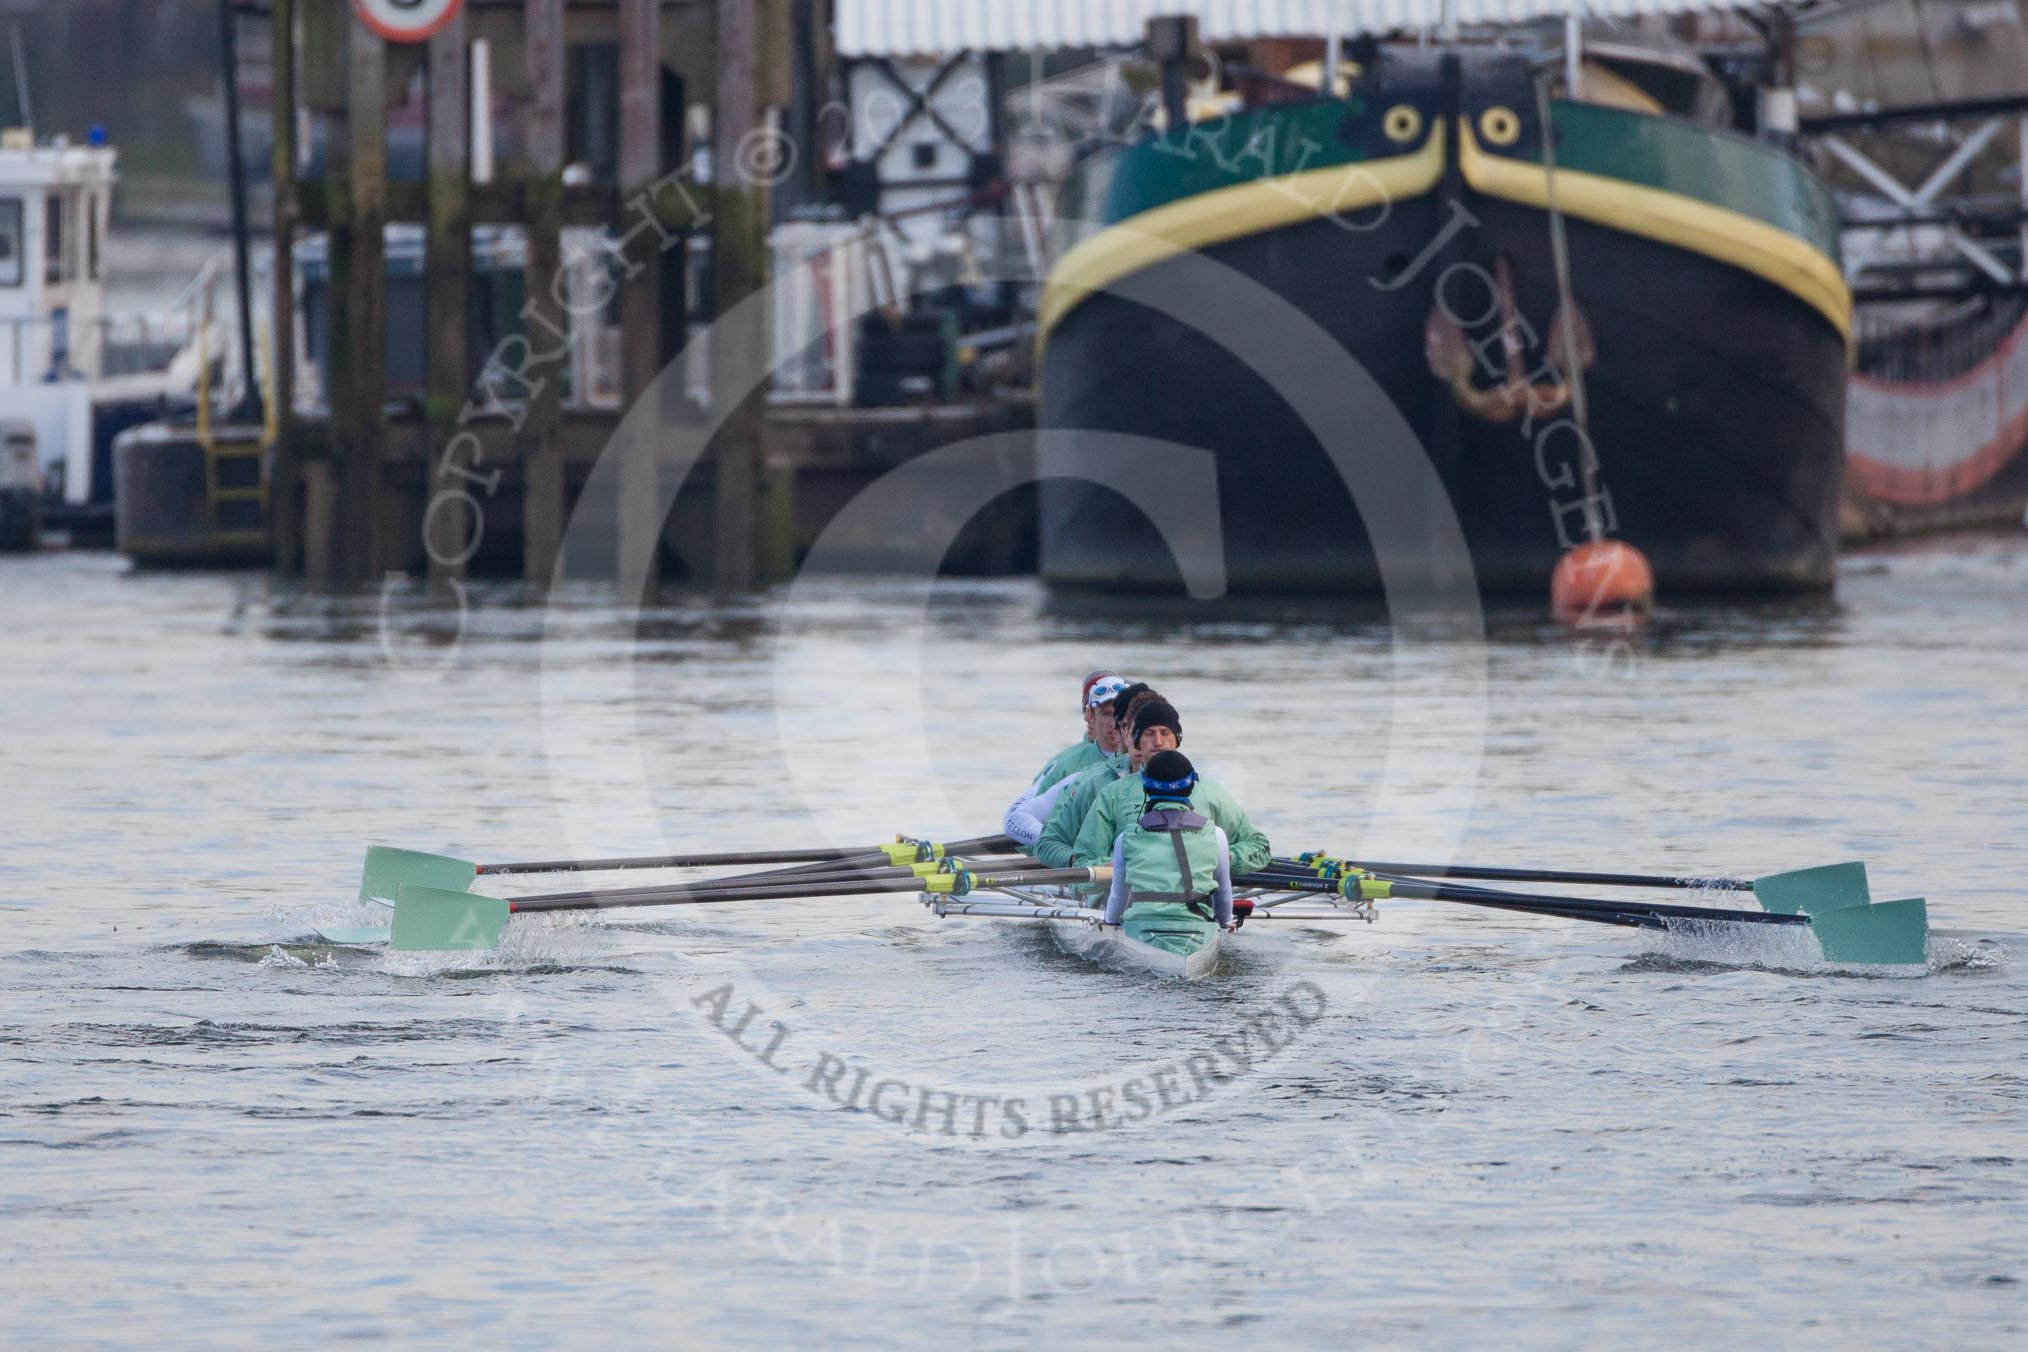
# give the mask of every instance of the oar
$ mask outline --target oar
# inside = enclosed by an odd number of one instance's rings
[[[1489,896],[1465,903],[1463,898],[1452,898],[1460,903],[1524,914],[1633,928],[1668,929],[1668,920],[1649,911],[1638,909],[1614,909],[1608,906],[1562,907],[1533,902],[1510,901]],[[1290,918],[1304,913],[1287,912],[1272,908],[1257,908],[1251,918],[1267,917]],[[1338,913],[1355,918],[1358,913],[1349,911]]]
[[[467,887],[478,876],[644,869],[663,869],[798,864],[896,864],[941,858],[950,853],[991,852],[1015,849],[1017,844],[1003,834],[944,844],[897,837],[895,844],[852,849],[828,848],[581,859],[563,859],[484,864],[448,856],[382,846],[368,847],[358,895],[362,902],[394,903],[404,883],[452,889]]]
[[[765,870],[697,881],[684,886],[699,893],[783,882],[834,882],[870,878],[915,878],[964,867],[974,874],[1040,867],[1038,861],[1026,855],[967,856],[961,857],[947,855],[941,860],[898,866],[872,866],[843,863],[818,863],[791,869]],[[370,945],[390,942],[390,928],[385,925],[377,927],[316,926],[317,935],[330,943],[345,945]],[[544,894],[552,897],[597,895],[617,898],[630,895],[657,896],[670,890],[669,883],[642,887],[614,889],[598,892]]]
[[[1661,918],[1637,911],[1614,912],[1589,908],[1580,910],[1530,903],[1514,903],[1486,900],[1474,904],[1538,915],[1641,928],[1665,928],[1666,924]],[[1242,920],[1317,920],[1366,922],[1373,918],[1370,912],[1362,910],[1338,910],[1330,912],[1285,911],[1272,904],[1265,905],[1235,898],[1235,914]],[[1279,890],[1315,895],[1322,891],[1320,887],[1308,886],[1296,880],[1274,885]],[[1254,875],[1256,883],[1261,875]]]
[[[595,859],[555,860],[477,865],[477,874],[495,875],[782,864],[826,864],[919,861],[938,858],[953,852],[975,852],[1015,847],[1016,842],[1002,834],[945,844],[897,836],[896,843],[847,849],[829,848]]]
[[[1556,883],[1560,884],[1752,891],[1754,884],[1751,880],[1721,877],[1698,878],[1683,876],[1454,864],[1411,864],[1361,859],[1340,861],[1376,873],[1475,880]],[[1322,856],[1299,856],[1291,861],[1301,867],[1306,859],[1327,862]]]
[[[1516,910],[1530,907],[1576,919],[1653,916],[1665,928],[1671,920],[1711,923],[1809,925],[1827,961],[1865,965],[1919,965],[1925,963],[1928,930],[1925,900],[1916,898],[1883,903],[1851,903],[1849,890],[1834,890],[1806,883],[1787,895],[1778,887],[1773,894],[1755,890],[1767,910],[1760,912],[1528,894],[1370,875],[1356,869],[1334,882],[1319,878],[1314,889],[1284,867],[1249,881],[1290,890],[1336,889],[1343,895],[1375,899],[1394,897],[1451,901]],[[1863,887],[1863,866],[1830,866],[1835,871],[1858,867]]]
[[[1578,871],[1496,866],[1449,864],[1409,864],[1360,860],[1344,861],[1378,874],[1573,885],[1625,886],[1699,890],[1751,891],[1766,909],[1809,914],[1866,905],[1871,901],[1864,863],[1850,862],[1773,874],[1754,879]],[[1298,856],[1297,865],[1339,863],[1323,855]]]
[[[678,884],[666,883],[607,889],[585,889],[534,894],[508,899],[518,904],[538,904],[535,909],[554,909],[549,903],[598,898],[616,907],[628,904],[629,898],[677,895],[704,898],[725,892],[745,893],[742,899],[773,898],[799,893],[813,886],[864,882],[884,885],[870,890],[914,890],[925,880],[963,869],[975,877],[984,875],[1005,876],[1041,867],[1031,857],[1017,856],[982,859],[974,857],[900,866],[824,866],[821,872],[764,871]]]
[[[1278,871],[1234,879],[1235,884],[1272,886],[1280,890],[1338,894],[1356,899],[1379,900],[1398,898],[1448,901],[1522,911],[1538,911],[1576,919],[1596,919],[1608,923],[1662,924],[1669,919],[1791,925],[1810,923],[1807,917],[1762,912],[1508,892],[1467,886],[1438,884],[1406,878],[1385,878],[1369,873],[1364,879],[1351,875],[1335,882],[1289,875]]]
[[[1604,918],[1616,924],[1620,917],[1642,917],[1663,924],[1671,920],[1702,922],[1786,925],[1808,924],[1808,917],[1764,912],[1627,901],[1601,901],[1596,899],[1509,892],[1401,878],[1383,878],[1379,880],[1385,896],[1457,902],[1509,908],[1528,907],[1551,910],[1567,918]]]
[[[920,877],[814,881],[789,879],[743,887],[690,886],[597,893],[578,892],[508,899],[416,884],[404,884],[397,899],[391,941],[393,949],[408,951],[449,951],[494,948],[509,917],[518,914],[766,900],[793,900],[891,893],[965,895],[976,888],[996,888],[1108,882],[1110,867],[1052,870],[1023,870],[975,875],[966,870]]]
[[[1924,965],[1927,960],[1928,923],[1926,901],[1919,897],[1872,903],[1864,863],[1850,862],[1766,876],[1752,881],[1752,893],[1769,914],[1790,920],[1807,919],[1826,961],[1863,965]],[[1753,913],[1718,910],[1715,917],[1728,920],[1751,917]],[[1640,908],[1664,914],[1666,909],[1642,904]]]
[[[1628,927],[1651,928],[1667,928],[1660,920],[1631,913],[1620,915],[1568,911],[1557,908],[1534,906],[1511,906],[1489,902],[1480,904],[1495,909],[1505,909],[1554,918],[1573,919]],[[1248,923],[1258,920],[1299,921],[1362,921],[1366,918],[1352,911],[1324,912],[1295,912],[1256,908],[1245,917]]]

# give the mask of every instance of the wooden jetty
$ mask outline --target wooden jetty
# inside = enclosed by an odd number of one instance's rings
[[[304,357],[290,341],[273,345],[269,396],[279,408],[269,490],[276,567],[336,585],[423,571],[444,582],[477,568],[545,582],[558,572],[614,574],[617,559],[650,559],[645,583],[676,575],[735,590],[787,576],[843,479],[875,477],[894,454],[927,452],[975,424],[983,432],[1027,419],[1026,407],[979,404],[885,416],[861,427],[849,409],[801,410],[770,420],[765,387],[655,402],[661,425],[717,426],[667,519],[658,518],[656,487],[672,478],[667,435],[626,440],[608,536],[565,550],[565,523],[616,429],[694,333],[704,332],[710,371],[764,370],[769,357],[765,324],[718,322],[766,284],[771,185],[733,171],[756,136],[774,133],[793,97],[788,72],[826,69],[828,33],[788,0],[471,0],[424,44],[390,44],[356,19],[349,0],[273,0],[274,239],[271,333],[298,331],[295,242],[320,233],[324,240],[322,341],[325,417],[298,410]],[[617,249],[618,399],[604,408],[564,399],[562,367],[540,367],[545,335],[567,334],[565,230],[602,226]],[[525,232],[518,350],[523,389],[505,392],[473,323],[475,231],[510,224]],[[423,228],[424,385],[420,397],[389,403],[389,223]],[[419,77],[428,91],[424,182],[389,181],[386,110]],[[979,533],[978,569],[1018,565],[1033,527],[1011,517]],[[568,150],[590,116],[610,116],[616,144],[604,173]],[[606,113],[589,112],[585,53],[598,52],[614,84]],[[473,108],[492,109],[510,147],[495,166],[481,164],[496,128],[473,126]],[[314,163],[298,135],[321,123],[322,158]],[[693,240],[709,240],[709,269],[691,266]],[[689,171],[704,147],[715,172],[704,182]],[[806,152],[797,173],[821,173]]]

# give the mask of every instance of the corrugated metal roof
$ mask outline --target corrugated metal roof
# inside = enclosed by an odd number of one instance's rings
[[[834,28],[838,52],[848,57],[984,50],[1028,50],[1131,45],[1141,40],[1149,17],[1194,11],[1205,41],[1226,41],[1278,36],[1320,35],[1334,28],[1344,36],[1401,29],[1435,29],[1445,20],[1446,0],[835,0]],[[1460,24],[1515,23],[1572,11],[1612,17],[1742,8],[1749,0],[1451,0],[1450,6]]]

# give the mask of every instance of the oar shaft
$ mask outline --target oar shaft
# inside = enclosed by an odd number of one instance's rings
[[[883,856],[875,856],[883,862],[876,863],[847,860],[738,874],[704,881],[697,885],[744,884],[793,880],[828,881],[852,877],[913,876],[910,866],[886,864]],[[1004,871],[1041,867],[1040,862],[1031,856],[1018,854],[983,854],[968,852],[960,856],[972,871]]]
[[[665,883],[606,889],[584,889],[537,894],[508,899],[517,904],[602,898],[616,901],[630,897],[650,897],[671,894],[696,895],[764,890],[771,895],[790,895],[814,885],[863,881],[898,881],[920,888],[922,876],[905,866],[855,866],[839,864],[823,866],[820,872],[788,871],[767,871],[679,884]],[[982,861],[986,867],[973,866],[972,872],[1006,873],[1036,867],[1036,861],[1022,855],[1009,858]]]
[[[1789,925],[1809,923],[1807,916],[1724,909],[1510,892],[1383,875],[1375,871],[1375,878],[1390,885],[1394,897],[1484,905],[1502,909],[1536,911],[1573,919],[1599,918],[1605,923],[1640,923],[1640,917],[1653,917],[1658,922],[1672,920]],[[1294,870],[1279,866],[1272,871],[1233,880],[1238,885],[1267,885],[1289,891],[1337,892],[1336,884],[1312,876],[1306,880]]]
[[[1731,909],[1681,906],[1629,901],[1610,901],[1502,891],[1401,879],[1389,879],[1395,896],[1469,903],[1529,903],[1560,908],[1573,912],[1637,914],[1676,919],[1785,925],[1808,924],[1808,917]]]
[[[1037,921],[1042,920],[1077,920],[1096,924],[1103,913],[1099,910],[1066,904],[1054,907],[1034,906],[1011,902],[972,902],[966,899],[939,902],[935,909],[939,917],[987,917]]]
[[[702,854],[543,860],[478,865],[477,872],[483,875],[503,875],[606,871],[636,869],[681,868],[828,862],[854,857],[858,852],[842,850],[785,850]]]
[[[1362,861],[1350,861],[1374,873],[1381,873],[1476,880],[1554,883],[1558,884],[1670,888],[1675,889],[1752,891],[1753,883],[1749,880],[1726,878],[1706,878],[1630,873],[1595,872],[1451,864],[1441,865]]]
[[[499,875],[642,869],[838,863],[877,863],[886,861],[885,851],[860,848],[822,848],[812,849],[529,861],[478,865],[477,873]],[[1014,848],[1015,842],[1002,834],[949,843],[942,847],[947,854]]]
[[[1630,927],[1663,928],[1667,923],[1636,902],[1623,906],[1572,899],[1571,906],[1548,905],[1538,901],[1510,901],[1505,894],[1488,889],[1472,889],[1478,899],[1468,901],[1462,896],[1450,898],[1460,904],[1470,904],[1528,914]],[[1242,880],[1251,885],[1263,885],[1286,891],[1337,895],[1337,886],[1317,878],[1313,872],[1301,866],[1278,861],[1267,869]],[[1249,919],[1365,919],[1356,912],[1346,911],[1337,916],[1279,912],[1271,906],[1256,906]]]
[[[1616,925],[1626,927],[1659,928],[1666,927],[1662,921],[1631,912],[1619,913],[1568,910],[1529,904],[1517,905],[1481,901],[1470,904],[1534,915]],[[1350,910],[1333,913],[1286,912],[1258,907],[1247,917],[1247,924],[1257,920],[1327,922],[1340,921],[1364,921],[1366,917]]]
[[[606,892],[565,893],[509,901],[510,912],[517,914],[766,900],[783,900],[922,891],[919,879],[864,880],[767,885],[744,888],[698,888],[622,889]]]
[[[920,895],[928,894],[924,879],[911,876],[903,878],[868,878],[821,882],[787,880],[748,887],[685,887],[622,889],[606,892],[568,893],[509,900],[509,911],[515,914],[764,900],[792,900],[897,893]],[[1110,878],[1110,868],[1018,871],[974,876],[973,889],[1103,882]]]
[[[1453,898],[1457,903],[1524,914],[1625,927],[1650,928],[1667,928],[1665,921],[1646,912],[1617,911],[1563,908],[1524,903],[1510,903],[1486,900],[1467,901]]]
[[[892,866],[886,850],[873,850],[821,861],[814,861],[789,867],[773,868],[752,877],[810,877],[835,870]],[[946,843],[942,845],[943,857],[962,856],[971,857],[990,856],[1018,850],[1020,846],[1010,838],[1003,835]]]

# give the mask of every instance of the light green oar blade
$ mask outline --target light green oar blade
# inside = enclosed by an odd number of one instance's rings
[[[1925,899],[1914,898],[1835,910],[1812,915],[1812,927],[1827,961],[1869,965],[1926,965],[1928,927]]]
[[[454,951],[496,948],[511,910],[506,899],[447,889],[405,883],[399,888],[391,936],[392,949],[406,951]]]
[[[359,894],[360,901],[378,901],[391,904],[397,899],[401,885],[410,884],[459,890],[469,887],[476,876],[477,867],[473,862],[440,855],[382,846],[371,846],[367,851]]]
[[[1871,899],[1867,882],[1865,865],[1861,862],[1850,862],[1770,875],[1755,880],[1753,890],[1762,907],[1770,912],[1816,916],[1829,912],[1868,905]]]
[[[345,946],[360,946],[384,944],[390,941],[390,930],[385,927],[323,927],[315,927],[315,933],[328,943]]]

